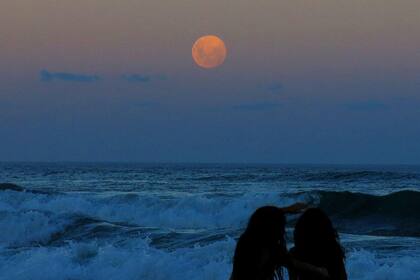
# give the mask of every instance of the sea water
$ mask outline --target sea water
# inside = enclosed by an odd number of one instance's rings
[[[243,230],[249,217],[256,208],[265,205],[285,206],[298,201],[321,207],[327,211],[339,231],[342,244],[346,250],[346,267],[350,279],[420,279],[420,167],[410,166],[329,166],[178,164],[55,163],[1,163],[0,168],[0,183],[14,183],[0,185],[0,279],[87,279],[190,279],[229,279],[236,240]],[[288,216],[287,240],[292,247],[293,225],[298,215]]]

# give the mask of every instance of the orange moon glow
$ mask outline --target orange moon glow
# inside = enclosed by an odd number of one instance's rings
[[[225,59],[227,54],[227,50],[225,44],[219,37],[212,35],[208,35],[201,37],[193,44],[192,51],[192,56],[197,65],[204,68],[213,68],[219,66],[223,63]]]

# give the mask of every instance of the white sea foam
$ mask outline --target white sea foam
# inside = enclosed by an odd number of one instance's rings
[[[372,280],[391,280],[398,279],[405,280],[420,279],[420,274],[419,257],[418,252],[412,256],[408,255],[402,257],[400,256],[391,256],[378,258],[373,252],[362,250],[358,250],[350,253],[347,260],[347,268],[349,276],[349,279]]]
[[[228,279],[231,269],[231,260],[235,245],[235,241],[231,237],[203,246],[197,246],[190,248],[183,248],[172,251],[161,250],[154,248],[145,239],[133,239],[123,245],[118,246],[110,244],[101,246],[94,242],[88,243],[72,243],[62,247],[54,248],[41,247],[23,251],[9,258],[2,256],[0,264],[0,279],[12,279],[16,280],[37,279],[49,280],[66,279],[79,279],[83,280],[94,279],[134,279],[168,280],[175,279],[208,279],[216,280]],[[347,264],[349,279],[372,280],[419,279],[420,271],[418,264],[418,258],[414,256],[380,258],[371,252],[358,250],[349,253]]]
[[[106,221],[130,223],[146,227],[174,229],[205,229],[210,232],[214,229],[225,227],[239,227],[245,223],[251,214],[257,207],[268,204],[279,205],[286,205],[302,198],[281,196],[276,193],[249,193],[241,195],[216,197],[200,195],[159,197],[149,194],[116,194],[105,196],[90,194],[56,194],[52,195],[24,192],[2,191],[0,198],[0,280],[43,280],[78,279],[82,280],[111,279],[127,280],[134,279],[168,280],[175,279],[228,279],[231,269],[231,261],[235,246],[235,240],[228,236],[210,242],[168,249],[156,246],[146,237],[128,237],[116,240],[112,239],[69,240],[52,246],[42,246],[36,245],[50,239],[53,234],[61,231],[71,224],[76,216],[84,216]],[[346,265],[350,279],[370,280],[405,279],[420,279],[419,253],[417,248],[411,253],[395,256],[391,254],[385,257],[377,254],[373,251],[353,250],[349,251]]]
[[[65,225],[69,224],[72,215],[81,215],[111,222],[128,223],[146,227],[181,229],[188,228],[203,229],[227,227],[234,225],[241,226],[248,218],[251,213],[258,207],[266,204],[281,205],[289,204],[295,200],[291,198],[282,198],[277,194],[273,193],[265,194],[247,194],[235,197],[213,198],[202,196],[195,196],[164,198],[151,195],[120,195],[104,197],[94,195],[72,194],[62,194],[54,195],[27,193],[10,191],[5,191],[0,194],[0,222],[7,230],[0,234],[0,243],[17,242],[43,240],[50,234],[62,229]]]
[[[233,239],[228,239],[214,243],[204,247],[185,248],[170,252],[156,249],[150,246],[146,240],[134,239],[123,247],[117,247],[113,245],[108,245],[101,247],[94,243],[70,244],[64,247],[54,248],[41,247],[22,252],[6,260],[2,258],[0,268],[0,279],[13,279],[17,280],[38,279],[123,279],[226,279],[230,271],[230,264],[231,256],[235,243]]]
[[[47,213],[30,210],[22,212],[10,212],[0,211],[0,223],[1,227],[0,234],[0,246],[24,246],[33,242],[37,243],[47,242],[52,234],[63,229],[65,224],[71,221],[56,217]]]

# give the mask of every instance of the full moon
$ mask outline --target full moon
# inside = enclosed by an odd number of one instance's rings
[[[219,37],[212,35],[207,35],[197,39],[193,45],[192,50],[192,56],[197,65],[204,68],[213,68],[219,66],[223,63],[225,59],[227,54],[227,50],[224,42]]]

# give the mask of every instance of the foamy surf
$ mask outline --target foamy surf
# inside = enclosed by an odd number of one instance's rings
[[[129,241],[112,244],[103,244],[97,241],[76,243],[72,242],[60,247],[42,247],[28,248],[17,252],[5,251],[1,256],[0,279],[13,279],[17,280],[36,279],[134,279],[220,279],[227,279],[230,275],[232,254],[235,246],[235,239],[227,237],[221,240],[202,246],[196,246],[171,250],[158,249],[151,246],[149,239],[134,238]],[[411,256],[381,257],[372,252],[361,250],[349,251],[346,263],[349,279],[408,279],[419,279],[420,271],[418,264],[419,255]]]
[[[414,187],[406,190],[407,185],[416,185],[418,175],[405,172],[344,172],[313,169],[294,169],[258,168],[203,167],[197,168],[147,168],[132,166],[80,166],[63,167],[48,166],[47,170],[38,166],[34,168],[18,166],[18,171],[0,171],[0,175],[7,180],[21,176],[19,185],[0,185],[0,279],[227,279],[230,273],[232,257],[236,242],[251,213],[258,207],[268,204],[282,206],[298,201],[304,201],[323,207],[333,219],[340,231],[343,244],[347,251],[346,265],[350,279],[419,279],[420,242],[418,224],[419,191]],[[391,187],[378,188],[377,179],[386,176]],[[289,217],[288,242],[292,245],[291,233],[296,216]],[[356,192],[362,186],[371,186],[365,193]],[[59,182],[59,187],[54,186],[54,182]],[[73,178],[79,178],[76,184]]]

